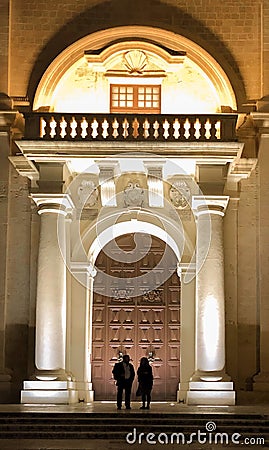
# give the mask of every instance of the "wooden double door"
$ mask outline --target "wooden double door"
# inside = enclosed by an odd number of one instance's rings
[[[176,399],[180,373],[180,281],[176,272],[176,258],[172,250],[160,239],[151,236],[150,247],[148,241],[148,235],[138,234],[121,235],[108,250],[104,248],[97,258],[96,265],[98,273],[95,279],[92,330],[92,372],[93,388],[95,392],[95,400],[116,400],[116,389],[112,374],[113,367],[123,354],[128,353],[136,372],[141,357],[148,356],[151,362],[154,376],[153,401],[172,401]],[[136,246],[137,251],[135,261],[128,262],[128,257]],[[133,390],[133,399],[136,388],[137,379],[135,379]],[[126,257],[118,257],[123,253]]]

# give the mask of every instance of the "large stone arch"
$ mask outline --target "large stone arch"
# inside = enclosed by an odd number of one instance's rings
[[[59,90],[59,86],[62,79],[66,79],[66,75],[72,70],[72,67],[78,67],[79,62],[83,60],[84,51],[88,49],[97,50],[108,47],[105,52],[107,60],[111,59],[111,54],[115,54],[128,46],[128,42],[130,42],[130,49],[135,45],[134,36],[138,43],[137,45],[150,52],[155,52],[155,59],[162,57],[165,62],[165,53],[163,47],[178,51],[186,52],[189,63],[193,64],[201,71],[201,76],[208,80],[209,83],[212,83],[215,94],[219,99],[219,104],[228,106],[232,109],[237,109],[236,97],[231,82],[223,69],[215,59],[205,50],[194,42],[182,36],[163,29],[151,27],[139,26],[125,26],[121,27],[116,27],[96,32],[81,39],[65,49],[49,66],[43,75],[36,91],[33,107],[36,109],[44,106],[51,105],[54,92]],[[177,85],[173,88],[176,93]]]
[[[232,54],[222,41],[211,31],[203,24],[181,9],[156,1],[150,1],[146,3],[141,0],[134,2],[117,0],[113,1],[101,2],[93,7],[81,13],[74,19],[61,28],[50,40],[40,54],[37,59],[29,81],[28,95],[32,104],[36,89],[44,73],[49,66],[61,52],[79,40],[84,38],[90,34],[116,27],[133,26],[141,26],[152,27],[168,31],[173,34],[179,34],[195,43],[202,48],[213,57],[223,69],[227,75],[235,92],[239,107],[246,98],[245,90],[238,66]],[[195,29],[195,35],[190,31]]]

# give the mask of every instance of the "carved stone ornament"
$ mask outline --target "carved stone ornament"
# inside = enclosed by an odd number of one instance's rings
[[[185,181],[175,181],[172,186],[171,186],[169,191],[169,195],[171,202],[176,208],[181,209],[185,209],[189,206],[190,194],[190,189]]]
[[[144,70],[148,64],[148,60],[147,56],[144,51],[138,50],[132,50],[125,53],[124,54],[122,58],[122,64],[127,70],[131,75],[142,75]]]
[[[124,190],[124,206],[127,207],[135,206],[138,207],[142,207],[144,203],[144,192],[143,188],[140,187],[139,183],[135,182],[129,182],[125,189]]]
[[[119,302],[122,303],[129,302],[131,299],[131,289],[129,288],[114,288],[113,290],[112,288],[113,297],[113,301]]]
[[[145,292],[143,295],[143,300],[150,303],[160,303],[162,302],[161,295],[161,291],[157,289],[153,289],[155,290]]]
[[[99,196],[98,190],[95,184],[92,180],[82,180],[82,181],[79,187],[78,186],[78,191],[79,201],[82,208],[92,207],[95,206],[98,200],[98,194]]]

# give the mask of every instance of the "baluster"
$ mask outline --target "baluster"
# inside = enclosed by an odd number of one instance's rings
[[[74,139],[76,137],[77,133],[77,121],[76,121],[74,116],[73,116],[70,122],[71,133],[70,134],[71,138]]]
[[[216,124],[217,120],[216,119],[211,117],[211,136],[210,140],[213,141],[217,140],[217,133]]]
[[[156,119],[153,125],[154,133],[153,135],[156,140],[159,136],[159,126],[160,126],[158,121]]]
[[[143,123],[143,128],[144,130],[143,135],[144,139],[147,139],[149,136],[149,131],[148,131],[150,127],[150,124],[147,118],[146,118]]]
[[[180,136],[180,123],[178,119],[179,118],[176,118],[173,123],[173,127],[174,131],[173,136],[176,140],[178,140]]]
[[[96,139],[98,135],[98,121],[94,118],[91,124],[91,130],[92,128],[91,137],[94,139]]]
[[[216,135],[216,139],[220,140],[221,138],[221,121],[219,120],[215,123]]]
[[[127,119],[128,118],[124,118],[123,122],[122,123],[123,132],[122,135],[125,139],[128,137],[129,133],[128,134],[129,123]]]
[[[40,117],[40,137],[43,138],[48,134],[48,125],[46,120],[42,117]]]
[[[195,134],[194,132],[194,137],[198,140],[200,139],[201,135],[200,131],[201,127],[201,124],[198,118],[196,118],[196,120],[194,124]]]
[[[118,131],[119,125],[119,124],[116,118],[115,117],[112,123],[113,132],[112,135],[114,138],[115,140],[119,135]]]
[[[186,140],[187,138],[187,141],[190,137],[190,131],[189,131],[191,126],[188,118],[186,118],[184,124],[184,131],[185,129],[184,136]]]
[[[64,139],[67,134],[66,129],[67,127],[67,123],[63,115],[60,122],[60,126],[59,124],[61,130],[60,133],[61,138]]]
[[[135,118],[132,123],[133,133],[132,131],[132,136],[136,139],[138,136],[139,138],[139,130],[138,132],[139,127],[139,123],[136,117]]]
[[[206,139],[205,134],[206,134],[206,130],[205,125],[206,124],[205,117],[199,117],[200,127],[200,140],[203,141]]]
[[[194,118],[190,118],[189,121],[190,125],[189,130],[189,140],[195,140],[195,130],[196,132],[194,124]]]
[[[106,118],[102,121],[101,127],[102,126],[102,136],[105,140],[109,135],[109,131],[108,133],[109,125],[109,124]]]
[[[54,116],[52,116],[50,121],[49,124],[49,130],[50,128],[49,134],[52,139],[56,136],[56,131],[57,123],[54,118]]]
[[[87,131],[88,127],[88,123],[85,117],[83,117],[81,122],[80,125],[81,131],[80,135],[84,140],[87,137],[88,133]]]
[[[163,136],[166,140],[167,139],[169,138],[169,131],[168,131],[170,127],[170,125],[167,119],[166,118],[163,124],[163,130],[164,128]]]
[[[205,133],[205,138],[208,140],[210,140],[211,136],[211,124],[209,119],[208,117],[204,126],[205,130],[206,130]]]

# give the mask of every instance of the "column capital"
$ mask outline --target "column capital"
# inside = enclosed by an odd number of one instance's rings
[[[269,112],[252,112],[251,114],[254,124],[254,126],[258,129],[260,134],[265,135],[267,136],[265,137],[269,137]]]
[[[202,196],[192,196],[192,208],[194,212],[197,216],[204,214],[214,214],[224,216],[229,200],[229,196],[218,196],[210,195],[206,196],[200,195]]]
[[[97,275],[97,271],[94,265],[90,262],[71,262],[71,270],[73,274],[78,274],[87,273],[88,276],[92,278],[93,278]]]
[[[190,273],[195,274],[196,272],[196,264],[194,263],[184,263],[178,262],[177,265],[177,274],[179,278],[180,278],[186,274],[186,273]]]
[[[54,213],[63,214],[65,215],[72,211],[74,207],[74,204],[69,194],[31,194],[32,199],[38,207],[38,213],[41,214],[45,212],[49,212]]]

